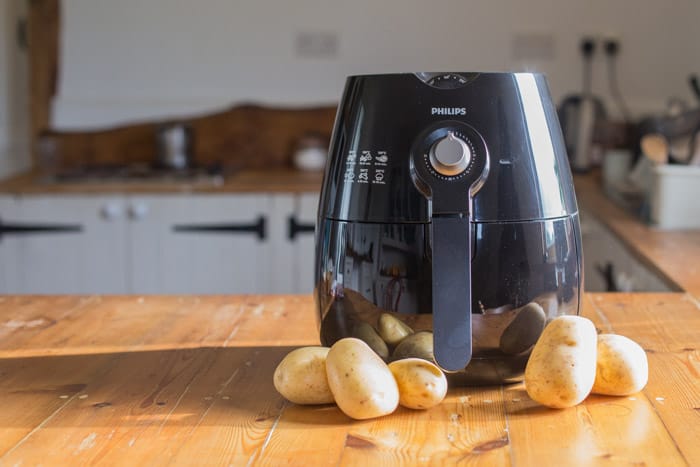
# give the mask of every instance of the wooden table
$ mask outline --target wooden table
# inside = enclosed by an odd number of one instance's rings
[[[458,464],[538,466],[587,465],[700,465],[700,303],[688,293],[666,294],[587,294],[583,311],[604,332],[614,331],[636,339],[648,352],[651,379],[644,391],[631,397],[590,396],[582,405],[564,410],[545,409],[529,399],[522,386],[451,388],[445,402],[429,411],[398,410],[390,416],[367,421],[352,421],[334,406],[302,407],[285,402],[274,390],[271,376],[277,363],[293,347],[317,343],[316,321],[310,296],[115,297],[0,297],[0,466],[63,465],[193,465],[325,465]]]

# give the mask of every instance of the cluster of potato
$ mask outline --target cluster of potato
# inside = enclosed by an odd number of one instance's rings
[[[376,329],[368,323],[363,321],[358,322],[352,327],[351,336],[363,341],[385,361],[392,361],[414,357],[434,362],[433,347],[433,333],[429,331],[422,331],[416,332],[407,324],[388,313],[382,313],[378,319]]]
[[[614,334],[604,334],[598,335],[592,321],[579,316],[560,316],[551,321],[544,329],[529,358],[525,372],[525,387],[530,398],[546,406],[556,408],[565,408],[580,404],[590,393],[619,396],[632,394],[639,391],[646,385],[648,377],[648,362],[645,352],[637,343],[626,337]]]
[[[278,364],[273,377],[274,385],[278,392],[291,402],[299,404],[326,404],[335,402],[344,413],[355,419],[368,419],[392,413],[400,405],[413,409],[427,409],[440,403],[447,393],[447,381],[442,371],[434,363],[418,358],[410,358],[393,361],[388,365],[362,340],[350,337],[339,340],[331,347],[302,347],[291,352]]]
[[[369,323],[360,322],[353,328],[353,336],[339,340],[331,347],[306,347],[297,349],[289,353],[276,368],[273,379],[275,387],[286,399],[298,404],[325,404],[335,402],[344,413],[355,419],[367,419],[390,414],[400,405],[413,409],[427,409],[440,403],[447,393],[447,381],[443,372],[432,361],[432,333],[426,331],[415,333],[408,325],[388,314],[381,314],[376,331]],[[391,357],[389,365],[385,361]]]
[[[273,377],[275,388],[289,401],[299,404],[326,404],[335,402],[344,413],[355,419],[367,419],[390,414],[400,405],[413,409],[427,409],[440,403],[447,393],[447,381],[443,372],[434,364],[432,332],[414,332],[408,325],[388,314],[383,314],[379,319],[377,329],[366,323],[358,323],[353,330],[354,337],[341,338],[331,347],[302,347],[291,352],[278,364]],[[597,335],[593,322],[580,316],[560,316],[548,323],[535,343],[525,370],[525,385],[528,396],[547,407],[564,408],[579,404],[591,393],[622,396],[638,392],[645,386],[648,378],[648,364],[645,352],[637,343],[623,336],[612,334]],[[518,343],[527,340],[516,336]]]

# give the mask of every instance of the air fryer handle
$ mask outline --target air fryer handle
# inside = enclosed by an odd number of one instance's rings
[[[438,366],[447,371],[458,371],[464,369],[472,358],[471,301],[471,228],[468,216],[434,216],[431,223],[432,249],[432,299],[433,311],[434,355]]]

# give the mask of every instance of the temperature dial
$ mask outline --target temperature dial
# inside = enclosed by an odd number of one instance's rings
[[[448,73],[435,76],[431,78],[426,83],[436,88],[443,89],[454,89],[459,88],[466,85],[470,80],[466,77],[455,73]]]
[[[449,131],[446,136],[436,141],[430,149],[429,154],[430,163],[437,172],[445,176],[454,176],[464,172],[469,165],[472,155],[469,145],[462,139],[453,132]]]

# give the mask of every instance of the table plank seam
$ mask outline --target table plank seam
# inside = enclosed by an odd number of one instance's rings
[[[592,295],[588,294],[585,297],[592,306],[593,310],[595,311],[596,315],[604,325],[606,329],[605,330],[606,332],[611,333],[613,332],[613,328],[611,323],[602,311],[602,310],[597,304],[594,299]]]
[[[648,389],[644,388],[641,392],[647,401],[653,412],[656,417],[665,430],[668,436],[679,455],[686,465],[689,466],[690,464],[681,449],[661,414],[654,403],[650,394],[648,394]],[[587,297],[598,317],[604,324],[608,333],[614,333],[614,328],[602,310],[593,298],[594,296],[589,294]],[[686,293],[684,296],[689,296],[691,302],[698,306],[697,302],[693,297]],[[660,353],[670,354],[670,351],[660,351]]]
[[[163,428],[174,412],[179,406],[184,396],[188,393],[193,381],[197,378],[193,378],[190,382],[188,382],[181,395],[177,399],[175,403],[162,422],[160,426],[158,432],[159,436],[162,432]]]
[[[500,385],[500,390],[501,398],[503,402],[503,408],[505,427],[506,436],[508,443],[508,449],[510,460],[510,465],[515,467],[515,457],[513,451],[513,446],[510,433],[510,412],[507,407],[506,395],[504,389],[504,385]]]
[[[283,414],[287,406],[287,401],[283,399],[282,405],[278,414],[270,428],[262,445],[259,451],[251,456],[247,464],[247,467],[252,465],[258,456],[262,459],[262,457]]]
[[[10,449],[1,456],[0,457],[0,461],[8,456],[18,448],[24,443],[32,436],[40,430],[47,424],[67,406],[71,402],[77,397],[79,393],[75,393],[69,398],[59,407],[28,433],[21,439]]]
[[[683,299],[688,301],[691,302],[700,312],[700,299],[691,293],[685,293],[683,297]]]
[[[656,405],[652,401],[648,393],[646,388],[641,392],[647,400],[657,418],[666,431],[672,443],[679,455],[684,461],[686,466],[690,466],[690,464],[677,442],[662,416],[657,409]]]

